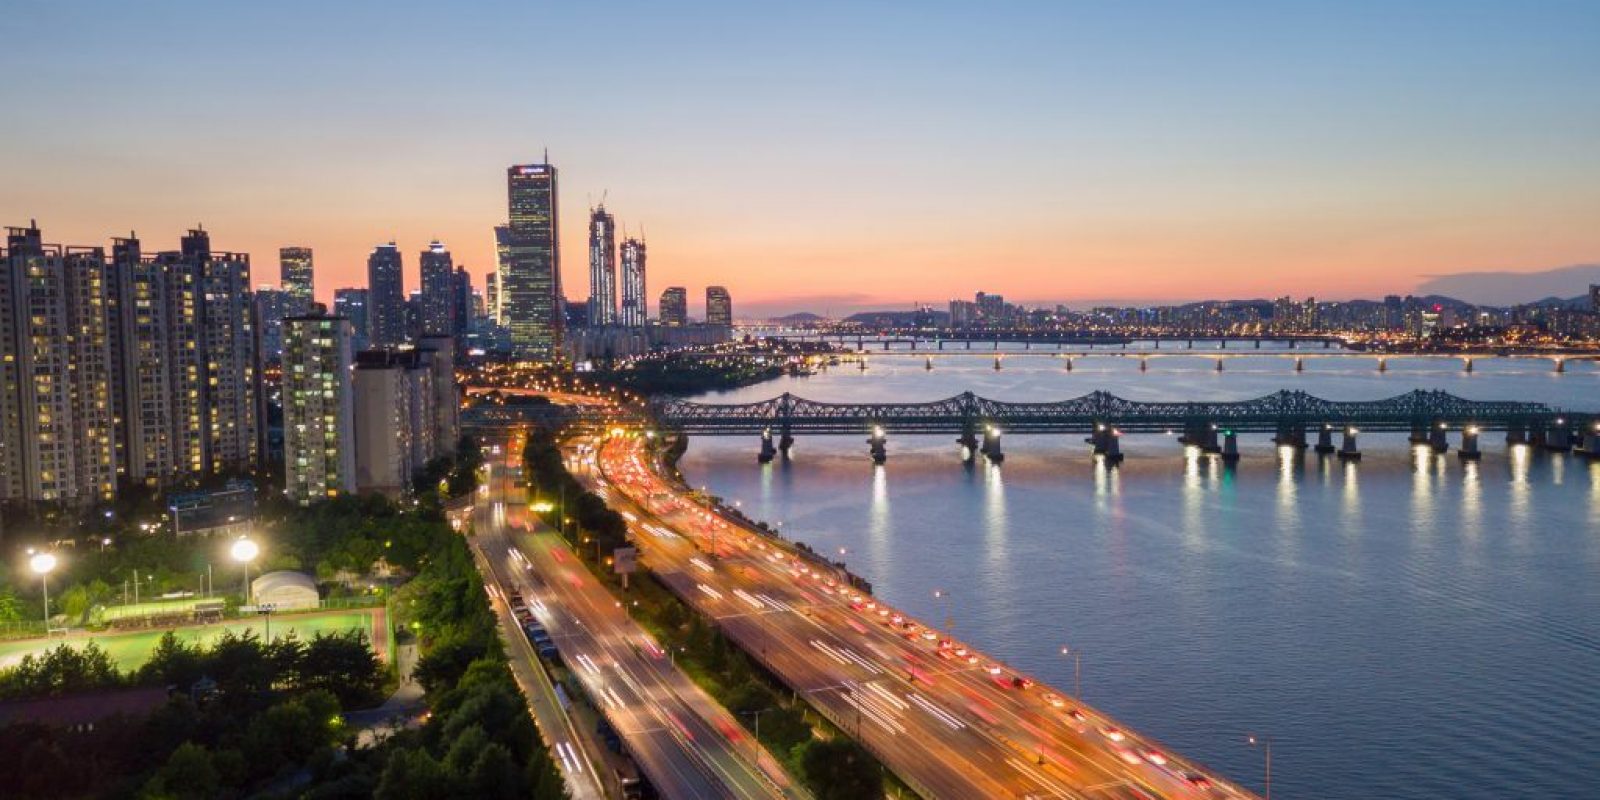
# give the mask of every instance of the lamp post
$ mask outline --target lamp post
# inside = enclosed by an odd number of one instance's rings
[[[32,555],[29,562],[30,568],[40,576],[43,594],[45,631],[48,636],[50,631],[49,620],[50,621],[48,587],[48,575],[57,565],[57,559],[54,554],[46,552],[40,552]]]
[[[1075,699],[1081,700],[1081,652],[1068,646],[1062,646],[1059,651],[1063,656],[1072,655],[1074,666],[1074,695]]]
[[[934,589],[933,594],[934,598],[942,601],[944,608],[944,627],[947,633],[953,632],[953,615],[951,609],[950,592],[943,589]]]
[[[257,544],[248,538],[241,538],[233,543],[230,550],[231,557],[243,565],[244,573],[244,595],[246,604],[251,603],[251,593],[249,581],[249,571],[251,562],[259,555],[259,548]]]
[[[1267,737],[1259,737],[1253,734],[1247,736],[1247,743],[1252,746],[1258,746],[1263,749],[1265,760],[1265,800],[1270,800],[1271,796],[1272,754],[1271,740]]]

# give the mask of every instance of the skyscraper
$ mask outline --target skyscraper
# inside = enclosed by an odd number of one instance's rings
[[[0,285],[0,404],[0,499],[82,506],[113,499],[115,489],[115,454],[110,352],[105,301],[106,267],[103,248],[45,245],[37,225],[9,229]]]
[[[498,325],[500,321],[499,311],[500,305],[499,278],[500,273],[496,270],[487,274],[485,278],[485,290],[484,294],[485,304],[485,313],[489,322]]]
[[[706,321],[708,325],[725,326],[732,326],[733,316],[731,296],[725,287],[719,286],[708,286],[706,290]]]
[[[289,298],[285,308],[285,316],[294,316],[310,314],[314,301],[313,249],[306,247],[292,246],[280,248],[280,286]]]
[[[456,281],[453,259],[448,249],[440,241],[433,241],[421,255],[421,274],[422,330],[424,334],[452,335],[455,329]]]
[[[345,288],[334,291],[334,314],[349,321],[352,328],[352,346],[355,351],[368,350],[369,342],[367,332],[369,328],[368,307],[370,293],[368,289],[360,288]]]
[[[406,341],[405,296],[401,253],[394,242],[375,246],[368,260],[368,293],[367,312],[369,346],[381,348],[398,346]]]
[[[646,270],[646,245],[642,239],[629,237],[621,245],[621,280],[622,286],[620,324],[629,327],[644,327],[647,317]]]
[[[518,357],[550,362],[560,359],[563,320],[558,233],[557,173],[552,165],[546,163],[512,166],[508,170],[509,223],[507,265],[501,276],[500,292],[503,322],[510,330],[513,352]]]
[[[616,257],[614,217],[601,205],[591,210],[589,230],[590,278],[590,294],[587,309],[589,326],[594,327],[613,325],[617,323]]]
[[[495,229],[496,253],[496,267],[486,282],[490,317],[495,324],[504,325],[502,304],[503,300],[503,287],[510,268],[510,225],[496,225]]]
[[[286,495],[302,505],[343,493],[358,491],[355,468],[355,435],[351,367],[352,361],[351,322],[339,317],[314,315],[286,318],[282,392],[283,402]]]
[[[1589,295],[1591,311],[1600,315],[1600,285],[1594,284],[1589,285]]]
[[[204,427],[204,470],[212,474],[252,471],[257,467],[260,450],[260,417],[263,412],[259,378],[259,344],[248,254],[211,251],[209,234],[199,229],[190,231],[181,241],[181,262],[194,266],[200,278],[202,314],[200,348],[203,358],[202,423]]]
[[[476,316],[474,304],[474,293],[471,276],[463,266],[458,266],[454,274],[453,291],[452,336],[460,336],[466,332]]]
[[[286,290],[271,288],[263,285],[257,287],[254,294],[258,324],[260,331],[260,351],[262,360],[275,362],[280,359],[282,352],[282,322],[286,317],[299,315],[288,311],[296,301]]]
[[[661,295],[659,306],[660,324],[667,326],[683,326],[687,324],[687,295],[685,287],[668,287]]]

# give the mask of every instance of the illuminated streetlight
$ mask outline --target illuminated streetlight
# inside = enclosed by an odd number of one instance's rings
[[[49,618],[48,574],[55,569],[58,563],[56,555],[46,552],[40,552],[32,555],[29,561],[30,568],[41,577],[44,606],[44,614],[47,636],[49,632]]]
[[[244,595],[246,604],[251,603],[251,589],[249,581],[249,574],[251,562],[259,556],[259,546],[248,538],[241,538],[232,544],[229,555],[244,566]]]
[[[1061,646],[1060,653],[1064,656],[1072,656],[1074,664],[1074,697],[1081,701],[1081,651],[1065,646]]]
[[[1262,747],[1265,758],[1265,800],[1270,800],[1271,794],[1271,739],[1266,737],[1258,737],[1252,734],[1247,736],[1247,744]]]

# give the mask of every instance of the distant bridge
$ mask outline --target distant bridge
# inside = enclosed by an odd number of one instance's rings
[[[762,436],[762,460],[786,450],[796,434],[867,434],[874,459],[882,461],[888,434],[956,434],[963,445],[999,461],[1001,433],[1087,433],[1097,452],[1121,455],[1116,439],[1124,433],[1181,431],[1186,442],[1228,457],[1236,454],[1237,433],[1270,432],[1280,444],[1305,447],[1308,431],[1318,434],[1318,451],[1332,452],[1335,432],[1345,437],[1340,453],[1356,458],[1355,437],[1361,431],[1408,431],[1414,440],[1444,451],[1447,431],[1461,431],[1463,456],[1475,457],[1480,430],[1505,430],[1510,442],[1528,442],[1568,450],[1578,436],[1584,450],[1600,455],[1600,418],[1591,413],[1571,414],[1541,403],[1469,400],[1441,391],[1418,390],[1378,401],[1331,401],[1300,391],[1285,390],[1250,400],[1231,402],[1150,402],[1129,400],[1101,391],[1057,402],[1007,402],[980,397],[970,392],[926,403],[822,403],[787,393],[764,401],[741,404],[709,404],[679,400],[656,401],[652,407],[654,419],[664,428],[690,434]]]

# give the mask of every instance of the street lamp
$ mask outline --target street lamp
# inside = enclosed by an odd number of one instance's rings
[[[1060,653],[1064,656],[1072,656],[1074,664],[1074,697],[1081,701],[1081,651],[1065,646],[1061,646]]]
[[[259,548],[257,544],[248,538],[241,538],[234,542],[230,549],[231,557],[242,564],[244,569],[244,594],[246,605],[251,602],[251,594],[249,580],[249,571],[251,562],[259,555]]]
[[[947,633],[953,631],[953,617],[951,610],[950,592],[942,589],[934,589],[933,594],[934,598],[943,601],[944,609],[945,613],[944,618],[944,627]]]
[[[1252,734],[1247,736],[1247,743],[1252,746],[1258,746],[1262,748],[1265,756],[1265,800],[1270,800],[1271,794],[1271,777],[1272,751],[1270,737],[1258,737]]]
[[[57,566],[58,561],[54,554],[46,552],[40,552],[32,555],[29,561],[30,569],[40,576],[43,594],[46,634],[49,635],[49,618],[48,574]]]

